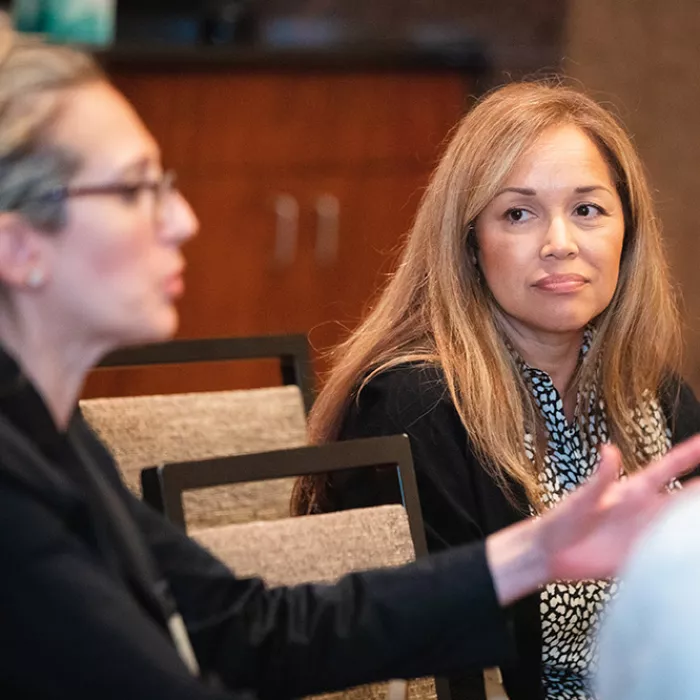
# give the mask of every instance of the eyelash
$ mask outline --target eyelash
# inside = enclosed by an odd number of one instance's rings
[[[121,188],[121,192],[120,192],[122,200],[127,203],[135,203],[139,197],[143,188],[141,185],[125,185]]]
[[[585,202],[580,204],[575,207],[575,211],[583,207],[587,207],[592,208],[597,211],[598,215],[606,216],[608,215],[607,211],[600,205],[589,202]]]
[[[513,207],[506,210],[503,218],[507,220],[512,224],[516,225],[524,222],[513,220],[510,216],[515,212],[526,212],[529,214],[533,214],[526,207]],[[599,215],[606,216],[608,215],[607,211],[600,205],[589,202],[584,202],[575,206],[573,211],[575,212],[584,207],[588,207],[594,209]],[[584,216],[581,218],[592,218]]]

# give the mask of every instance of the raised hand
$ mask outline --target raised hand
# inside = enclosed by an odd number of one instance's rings
[[[590,481],[539,518],[529,520],[497,533],[487,539],[487,552],[499,599],[506,604],[553,580],[575,580],[611,577],[620,569],[641,532],[667,504],[672,495],[666,488],[669,482],[694,468],[700,461],[700,434],[675,447],[661,459],[627,478],[619,480],[622,465],[619,451],[611,446],[603,446],[599,468]],[[692,480],[687,488],[700,488]]]

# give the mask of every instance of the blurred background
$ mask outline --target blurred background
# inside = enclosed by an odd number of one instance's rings
[[[113,23],[105,44],[93,48],[114,81],[133,102],[162,145],[165,165],[177,169],[180,186],[201,217],[202,233],[188,248],[187,294],[182,304],[181,337],[309,332],[317,373],[328,368],[323,355],[358,322],[396,259],[396,250],[410,225],[421,194],[452,127],[478,97],[493,86],[527,75],[561,73],[579,81],[598,99],[613,106],[630,129],[648,168],[665,231],[673,272],[683,295],[687,334],[686,376],[700,390],[700,245],[694,203],[700,196],[700,88],[698,75],[700,10],[697,0],[259,0],[115,0],[91,0],[113,6]],[[164,374],[134,370],[100,372],[88,383],[87,395],[115,395],[221,387],[222,380],[236,388],[277,382],[274,366],[258,362],[231,367]],[[53,8],[67,8],[71,0],[60,0]]]

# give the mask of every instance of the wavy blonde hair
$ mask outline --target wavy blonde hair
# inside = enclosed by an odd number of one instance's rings
[[[338,434],[351,401],[375,375],[410,361],[440,366],[451,398],[479,458],[504,491],[512,497],[512,483],[521,484],[534,507],[539,507],[538,465],[542,465],[542,445],[534,464],[525,456],[524,429],[541,434],[541,418],[505,344],[505,336],[498,324],[496,303],[480,278],[473,255],[473,223],[496,194],[521,156],[545,130],[562,125],[575,125],[590,137],[610,166],[625,214],[625,232],[618,285],[610,304],[594,321],[597,333],[574,379],[574,386],[596,386],[606,405],[610,439],[620,447],[627,472],[640,467],[634,450],[641,438],[640,426],[631,419],[631,406],[649,412],[649,399],[680,366],[680,322],[659,228],[643,166],[627,133],[615,117],[587,95],[557,82],[513,83],[490,94],[461,119],[425,192],[397,268],[370,314],[343,344],[334,349],[332,369],[310,415],[310,434],[314,442],[333,441]],[[306,513],[316,505],[323,507],[325,479],[308,477],[297,482],[292,505],[293,512]],[[581,396],[578,414],[585,429],[590,406]]]

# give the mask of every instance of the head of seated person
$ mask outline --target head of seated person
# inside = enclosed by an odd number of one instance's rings
[[[23,364],[23,369],[44,396],[57,422],[64,422],[73,409],[84,375],[101,356],[119,346],[168,339],[178,325],[175,303],[182,291],[183,259],[179,247],[196,232],[196,219],[162,168],[159,147],[127,101],[113,88],[90,56],[67,47],[52,46],[2,27],[0,40],[0,344]]]
[[[396,269],[367,317],[334,353],[333,367],[313,409],[310,432],[316,441],[336,439],[369,382],[394,368],[410,363],[436,366],[475,452],[502,488],[518,483],[535,509],[542,507],[539,476],[545,462],[548,430],[531,385],[532,369],[547,374],[567,423],[586,426],[592,413],[604,411],[606,438],[620,445],[627,470],[640,467],[639,447],[644,438],[638,413],[652,422],[655,397],[678,370],[680,349],[679,318],[645,170],[628,134],[615,116],[582,92],[557,82],[515,83],[494,91],[469,111],[457,127],[426,190]],[[297,486],[294,507],[298,513],[323,506],[328,479],[307,477]],[[530,444],[524,443],[524,434],[534,436]],[[395,433],[411,427],[396,425]]]
[[[650,528],[635,548],[622,574],[624,586],[605,618],[600,637],[601,660],[597,678],[599,700],[662,700],[666,698],[689,700],[700,696],[700,601],[697,590],[700,573],[700,540],[697,535],[700,525],[700,494],[695,488],[694,493],[683,494]]]

